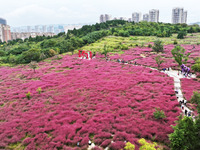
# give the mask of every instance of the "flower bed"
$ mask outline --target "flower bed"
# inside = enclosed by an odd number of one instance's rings
[[[155,57],[159,54],[152,52],[152,48],[141,48],[137,47],[135,48],[134,48],[127,50],[124,51],[124,54],[120,54],[122,55],[117,54],[113,56],[110,57],[112,60],[121,59],[125,61],[134,62],[136,62],[141,65],[146,66],[157,68],[157,63],[156,65]],[[178,66],[178,65],[173,58],[171,51],[174,47],[174,45],[165,45],[164,48],[164,53],[160,54],[163,57],[164,63],[161,64],[161,68],[166,68],[170,67],[176,69],[180,69]],[[186,49],[186,53],[191,53],[188,60],[186,64],[186,66],[190,67],[195,63],[194,58],[199,57],[200,57],[200,52],[199,54],[200,48],[200,46],[199,45],[195,45],[194,44],[195,48],[193,48],[193,45],[180,45]]]
[[[104,147],[108,146],[120,148],[124,147],[124,141],[129,141],[138,147],[137,139],[144,138],[150,140],[156,140],[161,142],[168,143],[168,134],[172,133],[173,131],[170,125],[174,125],[180,112],[174,91],[173,79],[160,72],[139,66],[126,65],[122,67],[119,63],[113,62],[108,63],[99,59],[89,61],[77,59],[70,56],[66,56],[62,59],[53,61],[49,63],[43,62],[39,64],[40,68],[35,73],[27,67],[7,68],[0,68],[0,111],[0,148],[5,149],[14,146],[22,146],[28,149],[56,149],[54,148],[73,149],[80,141],[80,149],[86,148],[89,139],[97,145]],[[156,107],[164,111],[166,118],[157,120],[153,116]],[[31,95],[30,101],[26,98],[26,94],[30,91]],[[39,87],[41,88],[41,93],[36,92]],[[114,141],[113,145],[110,141]]]

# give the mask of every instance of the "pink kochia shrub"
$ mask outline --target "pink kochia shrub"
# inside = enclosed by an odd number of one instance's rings
[[[122,60],[130,62],[135,63],[135,62],[140,65],[152,67],[156,68],[158,67],[156,63],[155,58],[158,54],[154,52],[152,52],[152,48],[143,48],[138,47],[134,48],[124,51],[124,54],[118,55],[120,54],[113,55],[115,56],[110,56],[111,60],[122,59]],[[164,58],[161,59],[165,62],[161,64],[160,68],[164,68],[171,67],[175,69],[180,69],[174,59],[171,53],[171,51],[174,47],[174,45],[165,45],[164,48],[164,53],[158,55],[160,55]],[[200,49],[200,45],[195,45],[195,48],[193,48],[193,45],[180,45],[186,49],[186,53],[191,53],[187,62],[186,66],[190,67],[195,63],[194,58],[199,57],[200,57],[200,52],[199,54]]]
[[[184,78],[180,80],[182,81],[181,82],[183,93],[185,97],[189,102],[191,98],[192,98],[194,90],[195,91],[200,91],[200,82],[195,79],[191,79]]]
[[[89,140],[93,141],[97,145],[104,147],[108,146],[112,149],[124,148],[124,141],[129,141],[137,145],[137,140],[140,138],[153,139],[168,143],[168,139],[167,135],[173,131],[170,125],[175,125],[173,124],[180,112],[173,89],[173,79],[164,74],[157,71],[139,66],[126,65],[122,67],[119,63],[111,62],[105,62],[99,59],[89,61],[76,59],[75,56],[65,56],[63,59],[54,61],[50,63],[41,62],[35,73],[27,67],[8,68],[4,67],[0,68],[0,121],[0,149],[6,149],[12,144],[19,142],[28,149],[52,149],[61,148],[65,149],[86,148]],[[153,115],[155,108],[159,108],[164,111],[166,118],[158,120],[155,119]],[[27,101],[26,94],[29,90],[31,94],[31,99]],[[43,90],[40,94],[37,92],[38,86]],[[80,148],[77,147],[77,142],[79,142]]]

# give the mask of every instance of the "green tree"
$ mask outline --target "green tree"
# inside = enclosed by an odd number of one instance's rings
[[[103,54],[107,60],[107,55],[109,52],[109,48],[105,43],[103,50],[104,51],[100,54]]]
[[[163,58],[159,55],[155,57],[156,62],[158,66],[158,70],[159,69],[161,64],[165,61],[160,58]]]
[[[196,150],[197,147],[199,143],[198,138],[199,138],[197,134],[199,129],[197,127],[197,123],[193,121],[194,120],[190,117],[186,117],[186,116],[182,119],[181,120],[182,116],[180,116],[179,119],[178,124],[175,126],[173,126],[174,132],[169,135],[169,139],[171,142],[170,144],[171,150]]]
[[[41,54],[40,50],[36,48],[33,48],[27,51],[22,53],[23,57],[25,62],[28,63],[32,61],[39,61],[40,60],[40,56]]]
[[[164,48],[163,47],[162,41],[161,40],[158,40],[154,41],[154,46],[152,48],[154,51],[158,53],[159,52],[163,52]]]
[[[185,63],[188,59],[188,55],[189,57],[190,53],[186,53],[186,50],[182,47],[179,45],[178,45],[173,49],[172,48],[171,52],[175,60],[179,65],[179,66],[183,64],[184,61]]]

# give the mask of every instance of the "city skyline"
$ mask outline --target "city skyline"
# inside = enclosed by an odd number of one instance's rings
[[[99,22],[99,14],[112,14],[112,16],[116,16],[117,18],[122,16],[128,18],[132,18],[131,14],[134,12],[147,12],[151,9],[158,9],[160,17],[159,20],[161,22],[171,23],[171,19],[172,9],[178,7],[182,7],[189,12],[188,17],[187,23],[192,23],[200,21],[200,16],[197,15],[200,13],[200,11],[198,8],[199,1],[195,0],[173,0],[163,1],[153,0],[149,1],[141,0],[139,2],[135,0],[130,0],[116,1],[112,0],[108,1],[103,0],[99,1],[99,0],[95,1],[89,0],[76,0],[72,1],[68,0],[60,0],[56,1],[50,0],[45,0],[41,1],[37,0],[31,0],[27,1],[23,0],[18,1],[10,0],[2,1],[4,7],[1,8],[0,13],[0,17],[6,19],[8,24],[13,27],[22,26],[32,26],[40,24],[42,25],[55,24],[67,24],[90,23],[94,23]]]

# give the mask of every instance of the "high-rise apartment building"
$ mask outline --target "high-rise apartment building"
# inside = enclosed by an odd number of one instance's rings
[[[105,14],[106,15],[102,15],[104,14],[100,15],[100,23],[105,22],[111,20],[111,15]]]
[[[159,10],[153,9],[149,11],[149,22],[159,22]]]
[[[105,14],[105,22],[111,20],[111,15]]]
[[[44,25],[42,27],[42,32],[47,32],[47,27],[48,26]]]
[[[173,24],[182,23],[186,23],[187,21],[187,11],[183,11],[185,10],[182,8],[174,8],[172,11],[172,22]]]
[[[147,21],[148,23],[149,19],[149,14],[144,14],[143,17],[143,21]]]
[[[11,36],[10,27],[11,26],[7,25],[7,23],[5,19],[0,18],[0,38],[1,42],[5,42],[6,40],[6,42],[10,40],[11,40]]]
[[[132,12],[132,21],[136,22],[136,23],[141,21],[141,13],[134,12],[133,14]]]
[[[104,15],[100,15],[100,23],[101,23],[105,22],[105,18]]]

